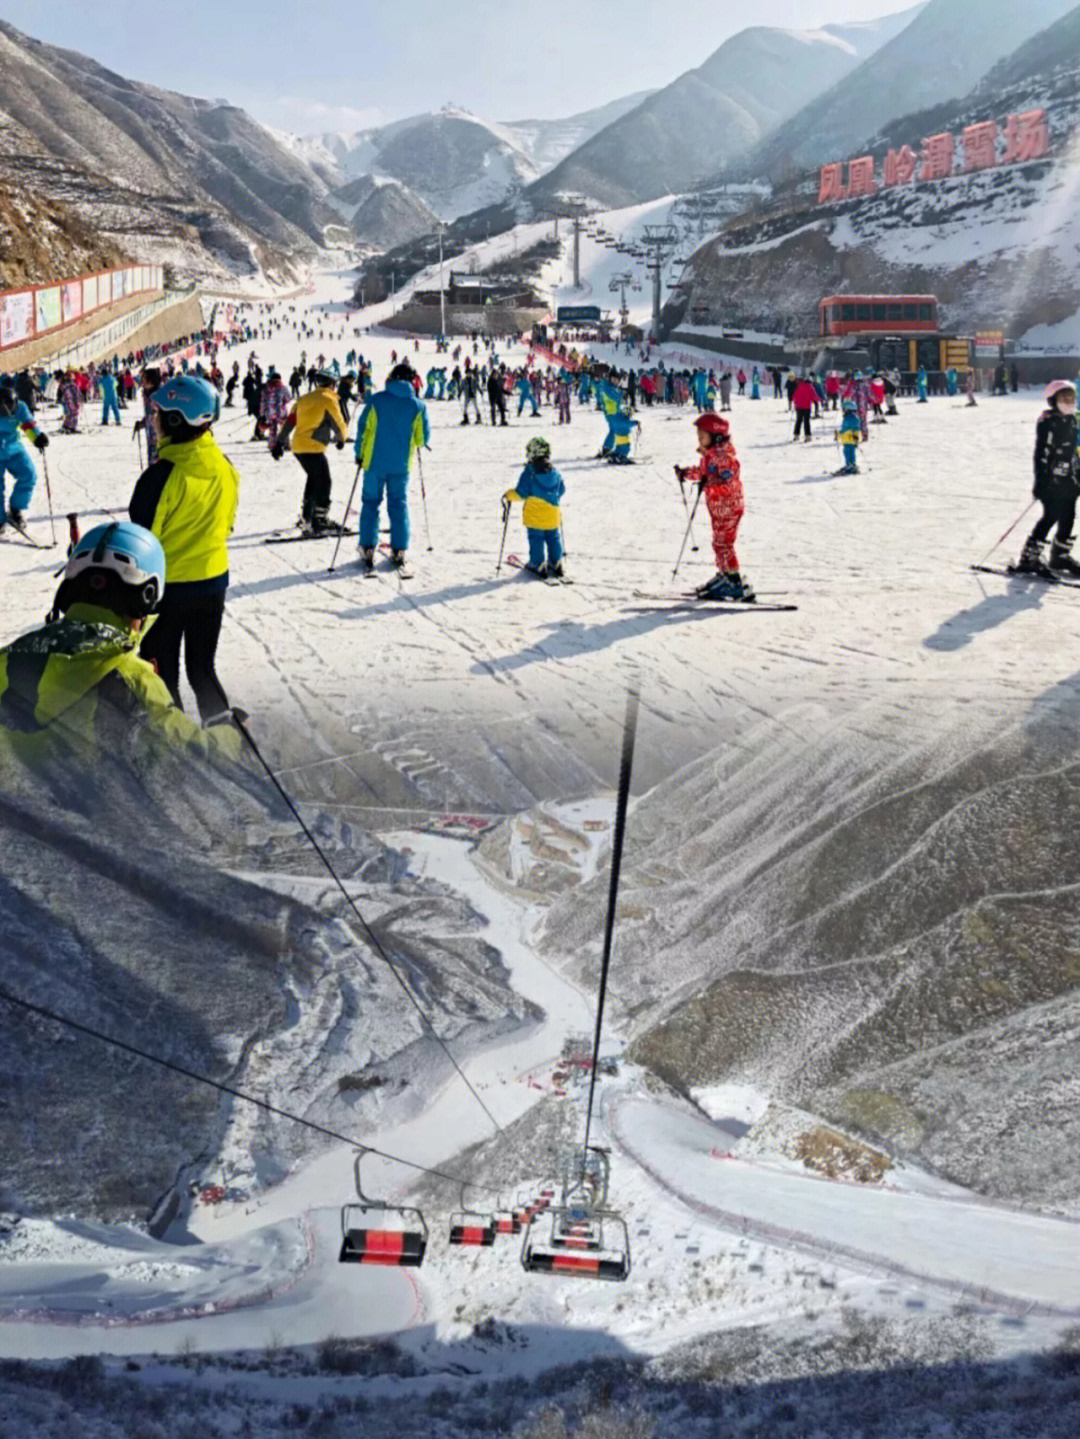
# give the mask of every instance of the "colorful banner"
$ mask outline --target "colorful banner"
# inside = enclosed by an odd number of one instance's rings
[[[874,195],[878,190],[912,182],[932,181],[995,167],[1045,158],[1049,151],[1049,124],[1045,109],[1008,115],[1003,126],[992,120],[966,126],[958,139],[949,131],[925,137],[918,153],[907,144],[889,151],[884,158],[879,183],[873,154],[848,160],[846,183],[843,161],[821,166],[818,204]]]
[[[37,315],[36,320],[36,329],[38,334],[57,327],[62,323],[61,302],[61,291],[59,285],[37,289],[36,296]]]
[[[65,283],[61,287],[61,301],[62,321],[65,325],[81,317],[82,311],[82,285],[78,280]]]
[[[22,343],[33,335],[34,325],[34,295],[32,291],[23,291],[0,294],[0,348]]]
[[[119,298],[161,288],[163,284],[163,268],[159,265],[127,267],[121,270],[66,280],[33,289],[0,292],[0,349],[23,343],[39,334],[68,325]]]

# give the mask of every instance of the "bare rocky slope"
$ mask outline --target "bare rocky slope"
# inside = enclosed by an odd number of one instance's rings
[[[21,998],[220,1082],[231,1083],[345,1133],[357,1132],[387,1100],[407,1112],[424,1101],[417,1066],[429,1082],[445,1064],[385,963],[379,960],[292,818],[260,776],[245,766],[221,770],[140,751],[96,766],[92,786],[64,765],[53,772],[2,760],[0,926],[4,935],[3,987]],[[191,1178],[203,1179],[233,1132],[241,1136],[234,1154],[271,1181],[313,1142],[310,1133],[0,1000],[0,1190],[0,1207],[47,1214],[69,1211],[115,1219],[172,1216]],[[527,1018],[497,954],[478,937],[478,917],[438,885],[410,879],[402,859],[359,829],[309,809],[308,818],[379,938],[446,1039],[472,1029],[491,1033]]]
[[[105,240],[131,247],[137,258],[169,259],[183,268],[251,267],[253,251],[273,258],[309,254],[323,241],[325,225],[338,219],[325,200],[327,188],[315,173],[239,109],[224,103],[191,98],[125,79],[82,55],[38,42],[0,20],[0,64],[5,79],[0,104],[0,134],[18,184],[47,201],[60,200],[69,206]]]
[[[643,798],[631,815],[613,983],[635,1055],[683,1090],[720,1081],[751,1082],[993,1195],[1080,1210],[1079,1120],[1080,1038],[1077,1015],[1080,842],[1080,744],[1057,703],[1076,704],[1072,688],[1037,704],[1023,722],[927,721],[916,737],[868,722],[824,727],[795,714],[782,731],[768,724],[741,734],[739,746],[700,762]],[[596,972],[604,875],[585,889],[556,900],[547,920],[551,943],[592,979]]]

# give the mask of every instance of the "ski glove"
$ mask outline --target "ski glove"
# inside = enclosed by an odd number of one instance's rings
[[[270,452],[274,460],[278,461],[281,459],[284,452],[283,447],[279,444],[276,443],[270,446]]]
[[[49,440],[47,435],[41,432],[34,441],[36,447],[39,451],[43,451],[49,446]]]
[[[504,497],[501,503],[501,512],[503,524],[506,525],[509,521],[511,510],[511,502]]]
[[[346,442],[344,439],[339,439],[336,444],[336,446],[339,451],[344,450]]]

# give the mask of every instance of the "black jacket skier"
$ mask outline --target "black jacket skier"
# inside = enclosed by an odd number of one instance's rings
[[[1046,391],[1048,406],[1037,422],[1034,462],[1034,496],[1043,505],[1043,514],[1028,537],[1016,568],[1022,572],[1047,575],[1052,571],[1061,571],[1068,575],[1080,575],[1080,565],[1071,555],[1078,486],[1077,446],[1080,435],[1076,410],[1077,394],[1072,381],[1053,381]],[[1051,548],[1048,565],[1042,557],[1042,545],[1056,524],[1057,530]]]

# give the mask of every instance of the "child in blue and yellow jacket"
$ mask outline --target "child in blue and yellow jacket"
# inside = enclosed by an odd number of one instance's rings
[[[508,516],[510,503],[523,501],[523,518],[529,541],[529,562],[526,569],[542,578],[563,576],[563,552],[560,502],[565,492],[565,486],[560,473],[551,466],[549,441],[541,437],[533,437],[526,447],[527,464],[515,486],[503,495],[504,520]]]
[[[842,447],[845,464],[839,473],[844,474],[859,474],[857,462],[857,449],[862,437],[857,405],[854,398],[846,398],[843,402],[842,418],[837,437]]]

